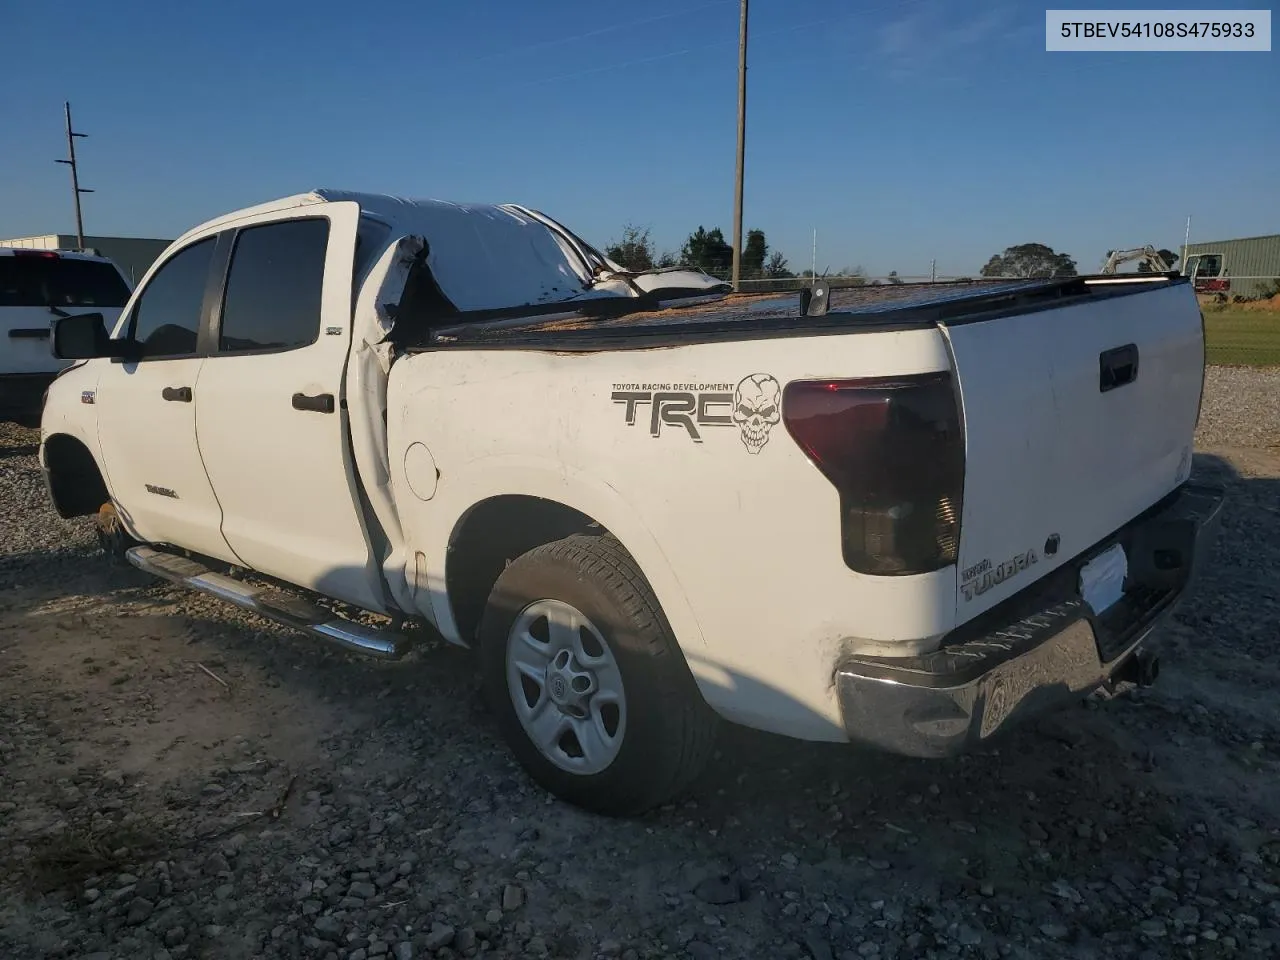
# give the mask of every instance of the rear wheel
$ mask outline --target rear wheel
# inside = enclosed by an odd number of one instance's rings
[[[509,564],[495,584],[481,625],[479,654],[486,693],[497,714],[500,728],[520,763],[541,786],[573,804],[609,815],[632,815],[676,797],[704,767],[714,741],[716,718],[701,696],[654,595],[629,554],[611,537],[576,536],[535,548]]]

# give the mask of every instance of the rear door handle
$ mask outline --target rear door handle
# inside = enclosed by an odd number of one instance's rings
[[[167,401],[188,402],[192,402],[193,396],[191,387],[165,387],[162,391],[162,398]]]
[[[1135,381],[1138,375],[1139,363],[1139,351],[1137,345],[1132,343],[1105,351],[1099,355],[1099,390],[1104,393]]]
[[[292,405],[294,409],[326,413],[334,413],[335,406],[333,394],[320,394],[312,397],[299,392],[292,395]]]

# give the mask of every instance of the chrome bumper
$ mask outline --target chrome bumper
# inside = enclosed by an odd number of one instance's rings
[[[1158,506],[1105,541],[947,638],[937,652],[911,658],[851,657],[837,666],[835,681],[845,729],[851,741],[912,757],[938,758],[963,752],[1021,721],[1079,699],[1132,668],[1150,637],[1165,622],[1190,587],[1217,530],[1224,496],[1221,490],[1186,484]],[[1080,596],[1077,587],[1079,567],[1115,542],[1124,543],[1130,564],[1124,597],[1099,617]]]

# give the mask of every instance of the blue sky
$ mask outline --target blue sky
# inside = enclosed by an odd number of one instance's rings
[[[125,0],[110,4],[19,3],[6,5],[0,52],[7,80],[0,101],[0,237],[74,230],[63,134],[62,101],[72,101],[82,173],[86,233],[171,237],[212,215],[319,185],[469,201],[521,202],[542,209],[600,245],[618,236],[624,221],[649,226],[659,247],[675,249],[698,224],[732,229],[738,0],[653,0],[649,5],[605,5],[585,0],[471,0],[467,3],[242,2],[182,3]],[[1045,242],[1095,270],[1109,247],[1181,244],[1188,214],[1194,241],[1280,232],[1280,53],[1046,54],[1043,4],[928,0],[753,0],[751,14],[745,227],[760,227],[797,269],[809,266],[812,229],[818,229],[819,269],[862,265],[873,273],[926,274],[934,257],[940,274],[970,273],[1010,243]]]

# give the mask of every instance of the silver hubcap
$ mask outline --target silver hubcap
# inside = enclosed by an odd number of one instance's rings
[[[586,776],[604,771],[617,756],[626,730],[626,701],[618,665],[598,629],[574,606],[557,600],[541,600],[527,606],[516,619],[509,634],[507,646],[507,688],[524,731],[544,756],[563,770]]]

